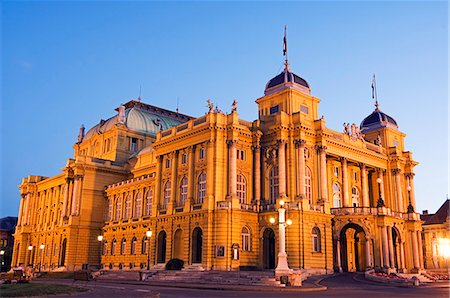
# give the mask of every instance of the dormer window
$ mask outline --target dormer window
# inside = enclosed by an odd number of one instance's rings
[[[131,138],[130,149],[130,151],[135,152],[139,151],[138,150],[138,139],[136,138]]]
[[[279,112],[279,105],[274,106],[270,107],[270,115],[275,114]]]
[[[300,111],[305,114],[308,114],[309,112],[309,108],[307,106],[303,105],[300,106]]]

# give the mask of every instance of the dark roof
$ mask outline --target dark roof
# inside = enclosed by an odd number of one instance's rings
[[[376,129],[382,127],[390,126],[396,128],[398,128],[397,122],[394,119],[377,108],[373,111],[373,112],[362,121],[360,127],[361,131],[368,130]]]
[[[310,89],[310,87],[306,80],[305,80],[292,72],[287,68],[285,68],[282,72],[270,80],[266,85],[265,91],[266,91],[273,88],[278,86],[282,86],[287,83],[292,83],[297,84],[303,87]]]
[[[444,203],[438,210],[435,214],[433,214],[421,215],[421,219],[424,221],[424,225],[439,224],[440,224],[444,223],[449,215],[449,207],[450,209],[449,199],[447,199]]]
[[[17,223],[18,218],[16,217],[3,217],[5,218],[0,218],[0,230],[6,231],[10,231],[12,232],[14,230]]]

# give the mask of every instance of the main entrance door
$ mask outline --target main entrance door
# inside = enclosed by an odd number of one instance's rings
[[[341,258],[342,270],[346,272],[365,271],[366,267],[366,260],[365,256],[366,246],[367,245],[366,240],[365,233],[362,227],[354,223],[350,223],[345,226],[341,231],[340,237],[341,249]]]
[[[263,235],[263,259],[264,269],[274,269],[275,267],[275,235],[274,231],[270,228],[266,228]]]
[[[192,235],[192,263],[202,263],[202,230],[198,227],[197,227],[193,230]]]
[[[157,259],[157,263],[165,263],[166,257],[166,233],[165,231],[161,231],[158,236],[158,244]]]

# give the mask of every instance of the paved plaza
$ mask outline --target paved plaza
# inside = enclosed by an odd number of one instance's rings
[[[332,297],[336,298],[343,297],[363,297],[367,298],[374,297],[406,297],[410,298],[417,297],[431,297],[435,298],[444,297],[449,297],[449,283],[437,283],[415,287],[399,287],[376,283],[365,280],[362,275],[356,274],[339,274],[341,275],[329,276],[320,281],[321,278],[315,278],[309,282],[318,281],[319,286],[323,286],[327,288],[325,291],[318,288],[314,290],[310,287],[307,292],[302,289],[298,292],[272,291],[255,291],[251,289],[244,291],[220,290],[150,286],[138,282],[132,283],[117,283],[100,281],[87,283],[77,282],[77,285],[89,288],[90,291],[76,295],[76,297],[156,297],[177,297],[244,297],[248,298],[255,297]],[[56,280],[54,281],[45,281],[51,283],[57,283],[72,284],[72,281],[66,280]],[[66,296],[54,296],[57,297],[68,297]]]

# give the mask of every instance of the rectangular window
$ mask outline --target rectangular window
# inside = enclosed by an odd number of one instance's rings
[[[185,152],[182,156],[181,160],[181,164],[187,164],[188,160],[188,154],[186,153]]]
[[[301,105],[300,107],[300,111],[303,113],[308,114],[309,112],[309,108],[307,106]]]
[[[138,150],[138,139],[136,138],[131,138],[130,149],[130,151],[135,152],[139,151]]]
[[[170,161],[170,159],[166,159],[165,166],[165,168],[170,168],[171,159]]]
[[[275,114],[279,112],[279,105],[275,105],[277,106],[270,107],[270,115]]]
[[[245,151],[243,150],[237,150],[237,159],[240,160],[245,160]]]
[[[353,171],[353,178],[356,183],[358,180],[358,175],[356,174],[359,174],[355,171]]]
[[[199,153],[199,159],[204,159],[206,154],[205,155],[206,151],[205,148],[200,148]]]

